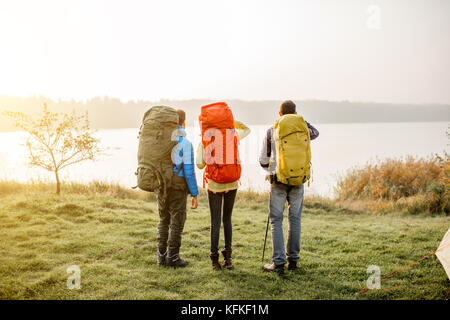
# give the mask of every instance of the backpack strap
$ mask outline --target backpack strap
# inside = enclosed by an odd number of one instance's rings
[[[208,182],[206,175],[206,168],[203,173],[203,189],[207,188],[206,187],[206,183]]]
[[[185,176],[184,168],[184,164],[182,162],[181,165],[178,171],[175,175],[176,176],[178,176],[181,171],[183,171],[183,175]]]
[[[175,176],[178,176],[181,171],[183,171],[183,175],[185,176],[184,168],[184,164],[183,161],[182,161],[179,169]],[[183,150],[181,150],[181,157],[183,157]],[[180,129],[176,129],[179,131],[177,132],[181,132]],[[178,141],[176,145],[176,146],[179,145]]]

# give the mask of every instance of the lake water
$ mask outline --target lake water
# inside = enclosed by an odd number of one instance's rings
[[[431,123],[377,123],[329,124],[316,124],[317,128],[320,132],[320,137],[312,142],[313,179],[310,187],[305,189],[306,194],[318,194],[331,197],[337,176],[354,166],[363,165],[368,162],[391,157],[400,157],[408,155],[427,157],[432,154],[447,151],[450,141],[446,134],[449,128],[449,122],[435,122]],[[130,129],[101,130],[96,134],[101,140],[101,146],[110,150],[96,162],[86,162],[64,170],[61,175],[65,181],[87,182],[93,180],[117,182],[126,187],[130,187],[136,184],[135,172],[137,164],[138,128]],[[27,181],[32,179],[49,180],[53,179],[53,175],[39,168],[28,168],[27,163],[27,151],[24,145],[26,134],[22,132],[0,133],[0,179]],[[251,126],[252,132],[248,137],[241,141],[240,150],[243,166],[242,189],[251,189],[257,191],[266,191],[269,186],[265,179],[265,172],[259,167],[258,156],[265,133],[270,124],[266,126]],[[195,150],[200,141],[199,128],[187,128],[188,138],[193,142]],[[202,173],[197,170],[197,178],[200,186],[202,179]]]

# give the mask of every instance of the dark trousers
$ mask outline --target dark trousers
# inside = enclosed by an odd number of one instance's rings
[[[161,254],[167,253],[170,258],[178,254],[181,246],[181,240],[186,218],[186,210],[188,189],[184,178],[173,176],[172,185],[168,190],[164,198],[158,196],[158,207],[160,219],[158,226],[158,249]]]
[[[219,251],[219,241],[220,235],[221,221],[223,221],[224,228],[225,244],[225,250],[232,250],[232,213],[237,192],[237,190],[232,190],[227,192],[222,193],[218,193],[208,192],[208,197],[210,210],[211,220],[211,253],[216,255]]]

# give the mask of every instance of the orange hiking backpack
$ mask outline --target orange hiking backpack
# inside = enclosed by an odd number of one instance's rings
[[[202,133],[202,142],[205,154],[206,168],[204,173],[203,186],[205,189],[205,183],[210,179],[218,183],[231,183],[239,180],[241,176],[241,167],[238,146],[238,139],[234,123],[234,118],[231,110],[225,102],[219,102],[201,107],[201,114],[199,118],[200,126]]]

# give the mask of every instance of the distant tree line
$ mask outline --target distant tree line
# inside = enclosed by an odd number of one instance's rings
[[[212,100],[195,99],[191,100],[162,100],[154,102],[141,100],[124,102],[116,98],[102,97],[97,97],[84,101],[54,101],[43,96],[23,98],[0,96],[0,112],[6,110],[12,110],[29,114],[40,111],[40,107],[45,101],[50,111],[67,113],[72,111],[83,112],[88,111],[92,127],[97,129],[108,128],[129,128],[138,127],[142,117],[146,110],[153,105],[166,105],[184,109],[187,113],[187,120],[188,126],[197,122],[201,106],[213,102]],[[300,101],[296,100],[299,111],[307,120],[316,123],[389,122],[417,122],[450,121],[450,105],[436,104],[395,104],[350,102],[346,101],[339,102],[315,100]],[[236,118],[244,121],[249,124],[268,124],[273,122],[282,101],[256,101],[226,100],[231,107]],[[14,124],[6,117],[0,115],[0,131],[8,131],[15,130]]]

